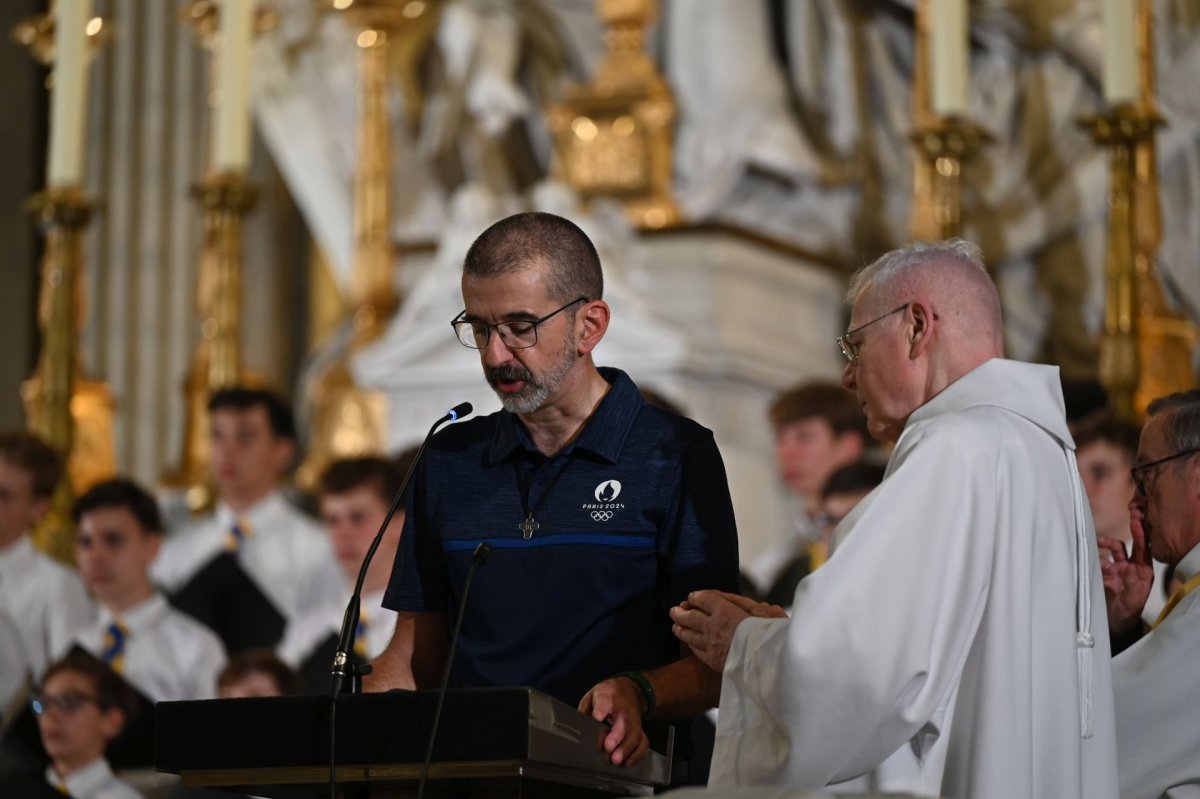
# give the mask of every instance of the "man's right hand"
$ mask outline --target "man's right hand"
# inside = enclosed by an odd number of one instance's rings
[[[1144,507],[1137,498],[1130,503],[1130,527],[1132,539],[1132,552],[1127,556],[1123,542],[1108,538],[1100,538],[1097,545],[1111,555],[1111,561],[1101,558],[1101,564],[1110,633],[1120,635],[1127,633],[1137,626],[1153,585],[1153,569],[1145,532]]]

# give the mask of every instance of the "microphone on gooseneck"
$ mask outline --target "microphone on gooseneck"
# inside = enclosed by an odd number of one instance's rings
[[[332,682],[329,735],[330,797],[336,797],[336,769],[335,738],[337,698],[348,683],[352,692],[359,692],[361,676],[370,673],[370,665],[356,666],[350,662],[350,655],[354,647],[356,633],[360,617],[361,595],[368,568],[394,515],[400,504],[422,455],[433,435],[443,424],[460,420],[473,412],[473,406],[468,402],[463,402],[453,407],[433,424],[417,451],[408,470],[360,567],[354,590],[345,611],[332,666]]]
[[[458,607],[457,619],[447,655],[427,747],[417,788],[416,799],[422,799],[430,765],[444,701],[446,694],[454,657],[459,639],[470,586],[477,569],[485,563],[491,551],[491,547],[485,542],[480,542],[472,553],[472,561],[464,581],[462,594]]]
[[[473,406],[467,401],[451,409],[433,424],[419,448],[360,567],[354,590],[345,612],[332,667],[333,685],[332,689],[334,698],[344,689],[346,680],[369,672],[355,674],[348,655],[353,651],[360,614],[361,594],[369,565],[405,493],[417,465],[429,441],[441,425],[464,418],[472,412]]]

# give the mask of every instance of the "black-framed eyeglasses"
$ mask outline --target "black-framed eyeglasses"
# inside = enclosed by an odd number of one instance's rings
[[[1146,482],[1148,470],[1174,460],[1200,453],[1200,447],[1197,447],[1179,452],[1169,456],[1147,463],[1138,465],[1130,469],[1130,473],[1139,494],[1144,497],[1147,496],[1146,487]]]
[[[859,357],[859,345],[851,341],[850,337],[870,326],[894,314],[906,309],[911,303],[907,302],[847,332],[835,340],[843,356],[850,365],[857,365]]]
[[[469,348],[482,350],[487,347],[492,329],[497,330],[505,346],[511,349],[522,349],[534,346],[537,342],[537,332],[538,326],[565,310],[579,303],[585,303],[589,301],[587,297],[582,296],[537,319],[507,321],[494,324],[464,318],[467,311],[460,312],[451,322],[460,343]]]
[[[40,716],[51,710],[56,710],[66,715],[72,715],[88,704],[100,704],[97,697],[74,693],[69,693],[59,696],[43,694],[34,695],[30,700],[30,706],[35,715]]]

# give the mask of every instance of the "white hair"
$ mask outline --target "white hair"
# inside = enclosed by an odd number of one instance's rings
[[[908,276],[912,269],[938,261],[944,262],[948,261],[973,268],[990,281],[982,256],[982,251],[978,245],[959,238],[931,242],[917,241],[885,253],[872,263],[856,271],[850,279],[846,299],[852,305],[868,287],[877,288],[884,286],[903,276]]]

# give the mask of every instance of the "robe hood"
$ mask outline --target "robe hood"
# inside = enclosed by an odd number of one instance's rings
[[[1058,367],[993,358],[965,374],[915,411],[908,420],[910,424],[945,413],[964,410],[976,406],[995,406],[1020,415],[1047,432],[1069,450],[1075,450],[1075,445],[1065,420],[1065,408]]]

